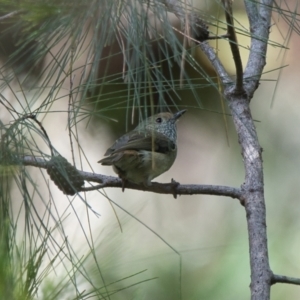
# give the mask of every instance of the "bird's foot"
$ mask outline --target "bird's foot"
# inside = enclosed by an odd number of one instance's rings
[[[152,182],[149,180],[145,180],[143,183],[143,184],[146,188],[152,186]]]
[[[122,183],[122,192],[124,192],[125,191],[126,179],[122,178],[121,177]]]

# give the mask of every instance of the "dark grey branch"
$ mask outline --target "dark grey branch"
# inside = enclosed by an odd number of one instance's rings
[[[183,6],[184,5],[181,1],[175,0],[161,0],[161,2],[165,4],[169,11],[170,11],[176,15],[183,23],[186,18],[187,14],[184,9]]]
[[[263,69],[266,63],[266,56],[268,43],[270,23],[272,11],[272,7],[274,0],[266,0],[261,4],[256,3],[255,1],[249,0],[245,0],[245,5],[248,16],[250,23],[251,43],[250,48],[250,52],[248,62],[245,71],[244,76],[245,82],[245,89],[248,95],[249,101],[253,96],[253,95],[259,84]]]
[[[229,76],[222,63],[221,63],[212,47],[211,48],[207,42],[198,43],[200,48],[205,54],[212,64],[221,81],[224,86],[229,85],[234,85],[234,83],[230,76]]]
[[[247,14],[250,25],[251,28],[252,24],[256,24],[257,23],[258,13],[257,3],[255,1],[251,0],[246,0],[244,1]]]
[[[249,59],[244,75],[244,89],[246,93],[239,92],[235,84],[229,85],[227,74],[218,58],[206,43],[202,43],[199,45],[211,62],[224,85],[224,95],[229,107],[235,126],[242,152],[245,170],[245,181],[242,187],[242,192],[245,202],[248,229],[250,256],[251,278],[251,300],[270,300],[270,286],[272,275],[269,265],[266,224],[266,213],[265,209],[263,167],[261,151],[249,104],[249,101],[258,85],[265,62],[271,16],[271,7],[272,1],[263,1],[250,4],[249,1],[245,1],[249,18],[251,23],[250,28],[252,38]],[[258,14],[254,16],[256,9]]]
[[[299,278],[289,277],[286,276],[273,274],[271,279],[271,283],[272,285],[278,283],[284,283],[289,284],[300,285],[300,280]]]
[[[227,25],[227,33],[232,54],[235,65],[236,71],[236,83],[235,88],[237,93],[244,93],[243,80],[243,69],[242,62],[240,54],[239,47],[235,30],[233,17],[232,8],[232,1],[230,0],[222,0],[224,6],[225,14]]]
[[[178,195],[190,195],[201,194],[212,195],[225,196],[238,199],[243,201],[240,189],[231,187],[224,186],[204,185],[198,185],[194,184],[182,185],[174,181],[170,183],[161,183],[153,182],[151,186],[137,185],[130,182],[126,183],[126,189],[132,189],[137,190],[157,193],[164,194],[170,194],[175,196]],[[99,183],[99,185],[95,186],[87,187],[83,187],[76,191],[88,191],[98,189],[111,187],[116,188],[122,188],[122,182],[119,178],[115,177],[92,173],[78,170],[79,174],[82,176],[83,180]],[[32,166],[47,169],[48,163],[45,159],[32,156],[26,156],[19,162],[26,166]]]
[[[190,6],[186,3],[178,0],[161,0],[161,2],[165,4],[167,10],[175,14],[179,20],[183,23],[185,28],[184,32],[178,31],[190,40],[196,41],[197,43],[205,40],[210,39],[223,38],[221,37],[210,37],[207,24],[205,22],[198,13],[194,13],[194,12],[190,10]]]

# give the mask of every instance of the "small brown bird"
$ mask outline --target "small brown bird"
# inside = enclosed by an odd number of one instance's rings
[[[120,137],[105,153],[106,158],[97,161],[103,165],[111,165],[122,180],[123,192],[127,181],[138,184],[142,183],[146,186],[151,185],[151,180],[170,169],[174,162],[177,154],[177,133],[176,122],[187,110],[183,110],[173,114],[166,112],[157,114],[148,118],[143,121],[133,130]]]

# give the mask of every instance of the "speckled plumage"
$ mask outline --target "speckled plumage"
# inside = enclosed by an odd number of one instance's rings
[[[176,121],[184,114],[185,110],[173,114],[166,112],[155,115],[148,118],[143,121],[132,131],[127,133],[119,138],[105,153],[106,158],[99,161],[102,165],[112,165],[114,170],[123,181],[123,189],[126,180],[138,184],[151,185],[151,180],[165,172],[173,165],[177,154],[177,134]]]

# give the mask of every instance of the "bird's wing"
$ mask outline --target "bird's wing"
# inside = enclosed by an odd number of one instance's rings
[[[141,158],[140,157],[138,151],[132,150],[124,150],[126,151],[119,152],[115,152],[111,154],[111,155],[100,160],[101,161],[97,161],[103,165],[113,165],[120,161],[122,158],[123,160],[123,164],[127,164],[132,166],[132,167],[136,164],[140,163]]]
[[[152,151],[162,153],[167,153],[176,149],[175,143],[162,134],[158,133],[154,135],[150,134],[146,135],[137,132],[131,136],[123,136],[115,142],[113,146],[106,151],[105,155],[109,155],[114,153],[118,153],[127,150],[141,150]]]
[[[117,149],[118,149],[124,145],[126,145],[126,144],[129,140],[130,136],[127,134],[125,134],[115,141],[115,143],[109,148],[107,150],[104,155],[105,156],[107,156],[111,154]]]

